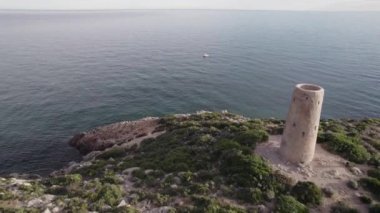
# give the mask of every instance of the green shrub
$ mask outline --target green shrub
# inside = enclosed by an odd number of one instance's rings
[[[12,193],[4,189],[1,189],[0,187],[0,200],[9,200],[15,198],[15,195]]]
[[[193,173],[188,171],[189,172],[182,172],[178,174],[180,178],[182,183],[184,184],[188,184],[189,183],[193,180],[194,176],[194,174]]]
[[[91,201],[96,201],[98,196],[98,194],[102,188],[103,185],[102,184],[98,178],[96,178],[88,181],[84,186],[84,191],[82,196],[80,197],[83,197]]]
[[[295,183],[295,180],[285,175],[278,171],[276,171],[272,174],[273,176],[273,183],[274,185],[273,190],[278,193],[286,193],[290,191],[292,187]]]
[[[370,191],[375,195],[380,196],[380,180],[375,178],[361,178],[359,182],[364,188]]]
[[[342,133],[330,133],[325,135],[326,144],[326,148],[330,151],[334,152],[351,161],[357,163],[363,163],[369,160],[370,159],[370,155],[358,139],[353,137],[349,137]]]
[[[235,207],[228,205],[222,205],[216,201],[207,197],[203,196],[193,196],[192,199],[193,200],[196,207],[189,212],[200,213],[245,213],[247,212],[243,209],[236,207]]]
[[[50,178],[49,183],[52,185],[58,185],[63,186],[72,185],[76,184],[74,185],[80,184],[82,180],[82,176],[79,174],[70,174],[68,175],[58,176]]]
[[[368,163],[368,165],[371,165],[376,167],[380,167],[380,155],[379,153],[377,154],[373,154],[369,160]]]
[[[159,193],[156,193],[153,198],[152,200],[158,205],[160,206],[165,205],[166,205],[166,204],[168,201],[170,197],[168,195],[164,195]]]
[[[261,190],[254,188],[242,188],[237,191],[237,198],[246,202],[253,204],[258,204],[262,202],[263,202],[263,194],[261,191]]]
[[[251,148],[247,146],[242,146],[240,150],[241,151],[243,155],[251,155],[252,153],[252,148]]]
[[[135,169],[137,170],[133,170],[132,173],[133,176],[139,178],[139,179],[143,179],[147,178],[147,174],[146,174],[144,169]]]
[[[96,157],[98,159],[104,159],[106,160],[110,158],[118,158],[122,157],[126,155],[126,152],[124,148],[119,147],[115,147],[105,151]]]
[[[370,197],[363,195],[362,194],[359,198],[361,202],[367,204],[371,204],[372,203],[372,199]]]
[[[215,151],[215,153],[219,155],[225,151],[234,149],[238,149],[238,151],[241,147],[241,145],[237,142],[233,140],[225,139],[223,138],[215,143],[214,147]]]
[[[123,193],[122,192],[122,191],[118,185],[115,185],[107,183],[104,185],[103,185],[98,194],[97,198],[98,202],[100,200],[104,201],[107,204],[111,206],[114,206],[118,204],[122,198]]]
[[[55,186],[57,185],[49,187],[46,191],[48,194],[59,195],[67,195],[68,193],[68,191],[66,187],[62,186]]]
[[[247,146],[254,148],[255,148],[256,144],[256,143],[261,142],[267,141],[269,136],[268,133],[264,130],[259,129],[257,130],[248,130],[237,134],[239,135],[235,136],[235,140],[242,145]]]
[[[65,210],[68,212],[85,213],[89,212],[88,211],[88,206],[86,201],[81,198],[76,197],[71,199],[70,199],[66,206]]]
[[[6,207],[0,206],[0,212],[3,213],[39,213],[42,212],[38,209],[34,208],[16,208]]]
[[[282,195],[277,198],[274,211],[276,213],[305,213],[309,212],[306,206],[301,203],[291,196]]]
[[[70,197],[79,197],[83,192],[81,189],[82,180],[82,176],[79,174],[68,174],[70,175],[65,175],[53,177],[51,178],[47,181],[47,185],[50,186],[47,190],[47,192],[56,195],[67,195]]]
[[[116,208],[114,211],[111,212],[118,213],[140,213],[140,211],[135,208],[127,206],[124,206]]]
[[[116,173],[110,172],[106,172],[103,177],[102,180],[102,182],[104,182],[112,184],[120,184],[123,182],[114,174]]]
[[[270,190],[269,190],[264,193],[264,197],[266,201],[270,201],[274,199],[276,195],[274,191]]]
[[[369,213],[379,213],[380,211],[380,205],[378,202],[377,204],[371,205],[369,209]]]
[[[193,193],[200,194],[204,194],[208,193],[210,189],[208,188],[210,187],[208,183],[196,183],[192,184],[190,188],[192,192]]]
[[[199,142],[198,133],[191,132],[187,129],[177,129],[166,133],[153,140],[147,140],[142,143],[141,146],[133,160],[134,164],[133,166],[138,166],[147,169],[160,169],[166,172],[197,171],[203,169],[209,169],[208,166],[212,164],[211,160],[210,149],[206,148],[210,144]]]
[[[213,180],[218,174],[216,170],[199,170],[196,175],[196,179],[199,181],[205,182],[203,181]]]
[[[350,207],[346,204],[342,202],[339,202],[335,204],[331,207],[330,212],[333,213],[359,213],[359,211],[355,209]]]
[[[206,135],[202,135],[199,139],[201,143],[208,143],[213,141],[214,140],[213,136],[209,134],[204,134]]]
[[[258,156],[254,155],[244,155],[240,152],[236,151],[230,151],[232,152],[226,153],[222,156],[221,169],[222,174],[227,177],[228,181],[231,183],[241,187],[247,187],[258,188],[265,191],[272,188],[273,180],[271,168]]]
[[[353,180],[349,180],[347,183],[347,186],[352,189],[357,190],[359,186],[357,181]]]
[[[317,205],[321,204],[322,198],[322,191],[312,182],[299,182],[292,188],[291,193],[297,200],[306,205]]]
[[[322,122],[321,125],[322,126],[324,130],[328,130],[336,133],[344,132],[345,128],[344,127],[339,121],[330,120],[327,122]]]
[[[94,160],[93,162],[92,160],[92,165],[83,167],[76,170],[75,169],[75,173],[78,173],[82,175],[83,176],[88,177],[86,178],[93,177],[102,176],[104,171],[104,167],[107,165],[107,161],[103,160]]]
[[[32,197],[37,197],[43,195],[45,191],[45,187],[38,181],[33,181],[29,182],[29,185],[23,184],[19,186],[19,189],[25,192],[22,194],[31,198]]]
[[[367,175],[369,176],[377,179],[380,180],[380,169],[371,169],[367,171]]]
[[[178,149],[169,150],[169,152],[164,155],[164,157],[161,162],[162,168],[165,171],[171,172],[180,171],[187,171],[191,169],[193,156],[191,154],[189,149],[183,148],[176,148]]]

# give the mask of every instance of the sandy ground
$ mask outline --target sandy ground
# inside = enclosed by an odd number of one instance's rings
[[[311,210],[314,212],[329,212],[330,205],[338,201],[342,201],[356,208],[362,212],[368,212],[366,206],[362,204],[358,197],[359,193],[367,195],[369,194],[361,189],[357,190],[350,189],[346,184],[350,180],[358,180],[365,175],[363,174],[355,174],[348,169],[345,165],[347,161],[339,156],[330,153],[325,150],[317,143],[314,159],[308,166],[291,164],[285,160],[279,155],[279,151],[281,140],[281,135],[271,135],[267,143],[261,143],[256,148],[254,152],[269,161],[273,169],[278,170],[283,174],[297,181],[312,181],[320,187],[323,188],[330,188],[334,193],[333,198],[324,198],[323,203],[319,208]],[[368,168],[362,165],[353,165],[364,173]]]

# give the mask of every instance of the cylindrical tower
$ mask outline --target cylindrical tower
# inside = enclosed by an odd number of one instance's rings
[[[314,154],[317,137],[324,94],[324,89],[319,86],[311,84],[297,84],[294,90],[283,133],[280,151],[281,155],[290,162],[295,163],[307,164],[312,161]]]

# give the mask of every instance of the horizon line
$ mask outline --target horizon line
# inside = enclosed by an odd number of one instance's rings
[[[311,9],[301,9],[297,10],[275,9],[219,9],[195,8],[136,8],[122,9],[124,8],[118,9],[114,8],[114,9],[110,8],[106,9],[18,9],[0,8],[0,11],[50,11],[63,12],[68,11],[66,12],[73,11],[79,12],[81,11],[85,12],[102,11],[138,11],[169,10],[193,10],[200,11],[198,10],[209,11],[263,11],[290,12],[380,12],[380,9],[376,10],[333,10]]]

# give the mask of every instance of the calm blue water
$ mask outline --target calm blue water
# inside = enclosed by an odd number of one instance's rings
[[[326,90],[323,118],[380,116],[380,13],[270,12],[224,11],[123,11],[101,12],[10,12],[2,11],[0,15],[0,173],[19,172],[32,172],[44,174],[61,167],[70,161],[79,159],[78,153],[67,145],[67,141],[74,133],[117,121],[176,113],[193,112],[197,110],[226,110],[253,117],[285,117],[293,85],[299,82],[308,82],[322,85]],[[211,55],[203,60],[202,55],[207,52]]]

